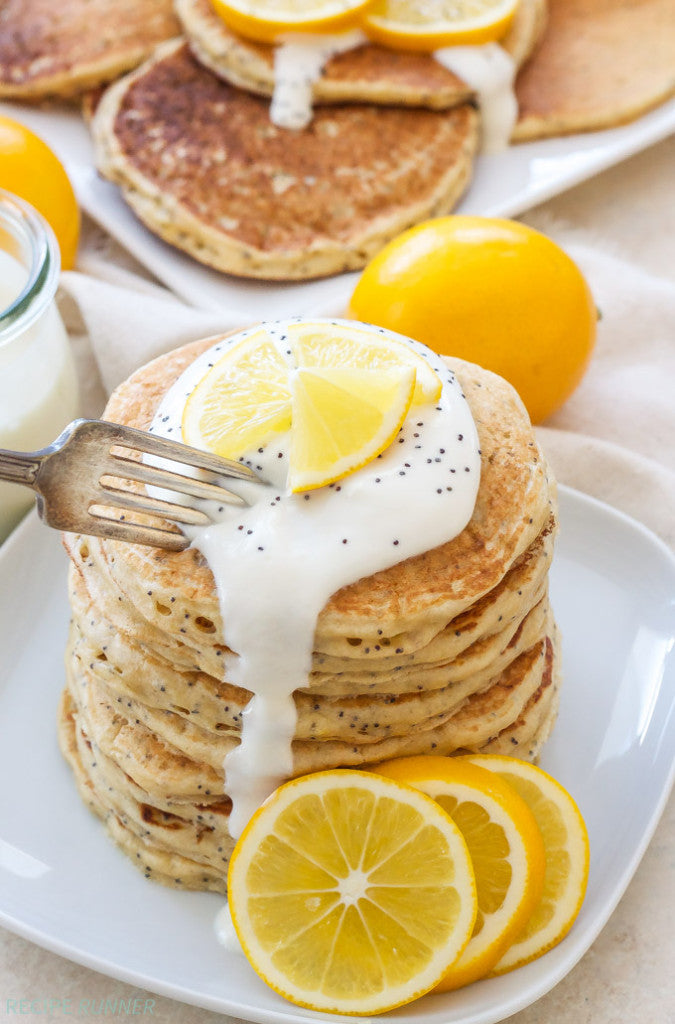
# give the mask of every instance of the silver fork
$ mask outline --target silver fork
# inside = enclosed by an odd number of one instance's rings
[[[82,419],[72,422],[53,443],[41,450],[25,453],[0,449],[0,479],[30,487],[36,492],[38,511],[42,520],[56,529],[123,540],[177,551],[185,549],[190,543],[188,537],[164,524],[150,525],[135,522],[128,512],[154,515],[178,524],[194,526],[205,525],[211,521],[206,511],[175,500],[175,494],[165,500],[123,485],[131,481],[200,499],[208,499],[223,504],[247,505],[246,500],[223,486],[222,477],[261,482],[258,476],[246,466],[137,429],[103,421]],[[199,479],[181,472],[179,467],[169,469],[132,458],[133,452],[172,461],[201,470]]]

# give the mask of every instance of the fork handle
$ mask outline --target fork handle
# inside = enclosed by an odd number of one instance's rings
[[[39,455],[34,452],[24,453],[0,449],[0,480],[25,485],[34,488],[37,474],[41,460]]]

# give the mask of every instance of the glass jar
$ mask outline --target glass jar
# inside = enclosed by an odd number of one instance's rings
[[[57,241],[46,221],[30,206],[4,190],[0,190],[0,448],[22,451],[32,451],[48,445],[77,414],[78,404],[76,373],[69,340],[54,301],[60,270],[60,255]],[[0,544],[34,501],[33,492],[25,487],[0,481]]]

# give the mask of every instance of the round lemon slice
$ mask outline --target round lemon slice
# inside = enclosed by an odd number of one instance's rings
[[[331,33],[350,29],[359,23],[362,12],[370,6],[373,0],[211,0],[215,11],[229,27],[242,36],[261,42],[272,43],[285,33],[304,32]]]
[[[395,49],[431,51],[442,47],[463,44],[481,44],[501,39],[510,28],[519,0],[376,0],[375,4],[367,10],[363,18],[363,30],[374,41]]]
[[[477,888],[478,912],[471,939],[460,957],[437,986],[437,991],[449,991],[482,978],[492,969],[526,925],[541,897],[544,883],[545,857],[543,841],[532,812],[515,790],[497,775],[461,759],[438,756],[417,756],[397,759],[378,766],[377,772],[419,789],[434,799],[449,814],[464,836],[472,860]]]
[[[462,951],[472,931],[476,912],[475,884],[469,854],[459,829],[437,804],[419,791],[373,774],[347,770],[334,770],[300,777],[280,787],[253,816],[234,849],[228,873],[228,896],[234,927],[246,955],[256,972],[275,990],[294,1003],[317,1010],[359,1015],[378,1013],[410,1001],[434,987]]]
[[[182,420],[182,433],[185,443],[234,459],[258,448],[280,433],[290,430],[289,486],[295,491],[317,488],[343,477],[379,455],[395,438],[411,405],[437,401],[442,387],[439,376],[414,347],[377,328],[337,321],[289,321],[257,328],[229,347],[187,397]]]
[[[473,764],[490,769],[515,789],[532,810],[544,842],[546,861],[543,893],[524,930],[495,966],[492,973],[502,974],[537,958],[559,943],[569,931],[581,908],[587,885],[589,866],[589,842],[585,823],[576,804],[568,792],[546,772],[527,762],[499,755],[471,755],[465,758]]]

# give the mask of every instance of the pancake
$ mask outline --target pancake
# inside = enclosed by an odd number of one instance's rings
[[[267,102],[225,84],[195,62],[185,44],[168,44],[140,69],[111,87],[102,98],[92,123],[99,169],[106,177],[120,185],[126,201],[151,230],[204,263],[235,275],[276,279],[305,279],[361,267],[388,239],[425,217],[449,211],[467,184],[476,147],[477,113],[469,106],[441,112],[350,106],[322,109],[308,128],[292,135],[270,124]]]
[[[520,141],[612,127],[631,121],[675,94],[675,9],[672,0],[633,0],[629,3],[617,3],[613,0],[550,0],[550,10],[546,31],[534,56],[517,78],[516,89],[520,114],[512,139]]]
[[[313,85],[313,99],[316,104],[358,102],[444,109],[464,103],[473,97],[473,90],[458,77],[444,68],[429,54],[392,50],[368,42],[330,59],[318,81]],[[232,84],[257,94],[271,96],[274,89],[274,47],[244,39],[232,32],[215,12],[210,0],[176,0],[175,8],[192,51],[199,62]],[[545,23],[547,0],[522,0],[511,29],[502,44],[520,67],[535,48]]]
[[[399,646],[387,657],[370,660],[367,646],[350,644],[343,658],[314,651],[306,694],[338,697],[355,693],[389,696],[409,690],[412,680],[419,689],[436,689],[476,674],[516,640],[525,616],[545,597],[556,520],[552,517],[540,535],[516,561],[496,588],[450,621],[424,645],[409,653]],[[133,604],[143,596],[123,591],[110,570],[116,564],[105,560],[90,538],[74,544],[69,536],[65,542],[71,556],[70,593],[74,628],[85,634],[88,646],[84,661],[98,660],[121,677],[131,676],[143,700],[151,698],[153,665],[160,663],[163,685],[175,704],[192,706],[197,699],[200,715],[210,714],[205,705],[222,674],[223,658],[231,655],[216,633],[203,634],[197,647],[186,644],[185,633],[176,636],[149,621]],[[251,694],[219,686],[213,693],[238,711]],[[173,594],[168,607],[178,605],[173,621],[186,621],[180,595]],[[171,667],[176,682],[169,687],[166,667]],[[383,634],[378,645],[383,650],[392,650]],[[140,661],[146,667],[143,673],[135,671]],[[225,726],[221,710],[215,719]],[[396,642],[405,643],[400,633]],[[165,620],[170,613],[160,612]]]
[[[180,34],[180,27],[174,15],[171,0],[64,0],[58,4],[50,0],[5,0],[0,6],[0,96],[31,100],[49,96],[70,97],[108,81],[135,67],[149,56],[157,44]]]
[[[450,360],[468,402],[480,437],[481,479],[471,521],[452,541],[342,588],[330,598],[317,620],[311,673],[293,695],[297,717],[291,745],[290,777],[337,767],[372,769],[382,760],[411,754],[506,751],[534,760],[553,727],[559,697],[560,661],[558,633],[548,598],[548,575],[556,526],[555,488],[521,402],[508,383],[477,366]],[[111,837],[147,876],[174,887],[223,891],[232,843],[228,828],[231,805],[226,757],[239,746],[243,716],[253,694],[231,683],[235,654],[227,648],[213,577],[199,551],[168,552],[103,539],[64,535],[71,561],[69,587],[72,616],[66,662],[67,684],[60,711],[59,740],[85,802],[104,822]],[[214,339],[206,339],[160,357],[137,372],[114,393],[105,412],[109,419],[147,429],[169,385]]]
[[[59,715],[59,740],[62,752],[72,767],[80,794],[91,810],[103,819],[110,836],[145,875],[171,887],[226,892],[227,865],[234,844],[226,828],[231,806],[214,785],[218,772],[201,763],[195,763],[160,741],[141,724],[124,718],[102,694],[80,704],[68,688],[63,694]],[[559,693],[555,630],[546,642],[544,655],[535,655],[533,661],[540,674],[525,673],[525,699],[515,696],[514,672],[494,686],[498,698],[483,697],[457,717],[444,739],[439,730],[397,746],[397,753],[424,752],[444,753],[446,746],[459,752],[506,752],[532,760],[538,755],[556,716]],[[320,761],[330,763],[330,754],[343,757],[340,762],[363,766],[363,762],[348,753],[323,744]],[[298,757],[298,770],[310,771],[315,763],[304,750]],[[514,713],[514,704],[519,708],[515,722],[498,732],[500,718]],[[383,756],[394,756],[390,742],[378,751]],[[494,731],[486,743],[480,744],[490,722]],[[198,789],[192,796],[185,789],[186,778]],[[454,749],[448,736],[464,745]]]
[[[351,741],[356,735],[360,743],[376,742],[385,737],[404,734],[409,728],[435,724],[454,713],[469,696],[489,688],[497,676],[540,639],[550,613],[546,592],[523,616],[515,627],[473,645],[462,658],[439,667],[430,682],[424,666],[402,679],[402,673],[383,674],[374,692],[370,678],[363,689],[357,677],[344,684],[340,696],[299,690],[295,693],[297,720],[295,738],[318,740],[335,739]],[[76,574],[71,574],[70,598],[73,615],[67,660],[77,667],[77,674],[96,683],[155,732],[182,730],[185,726],[174,718],[192,723],[211,744],[240,732],[241,716],[252,695],[216,677],[201,672],[180,670],[171,660],[137,643],[134,637],[121,637],[112,626],[102,622],[97,608],[88,599]]]
[[[68,686],[89,737],[155,800],[172,802],[198,801],[203,797],[223,797],[227,792],[227,781],[223,771],[223,759],[240,742],[235,735],[213,735],[195,723],[170,712],[159,713],[117,695],[74,659],[67,659]],[[293,744],[293,776],[338,767],[364,767],[393,757],[434,752],[448,754],[463,750],[478,750],[504,730],[516,725],[536,693],[551,683],[556,658],[554,626],[549,613],[541,639],[492,678],[486,688],[465,698],[459,706],[411,724],[405,732],[364,740],[364,735],[355,729],[344,738],[294,739]]]
[[[409,653],[427,643],[452,620],[493,589],[544,529],[555,507],[555,488],[524,408],[514,389],[498,376],[462,360],[449,360],[463,387],[477,427],[481,452],[481,480],[474,512],[468,527],[451,542],[344,588],[334,595],[318,616],[314,650],[370,661],[379,655],[374,646],[396,638],[395,655]],[[193,549],[174,552],[88,537],[83,561],[102,559],[98,572],[106,572],[118,591],[119,605],[134,608],[145,621],[181,643],[196,660],[205,648],[223,647],[223,628],[211,573],[201,555]],[[134,374],[109,400],[106,418],[146,429],[167,387],[215,339],[186,346],[152,362]],[[68,547],[77,560],[77,540],[66,537]]]

